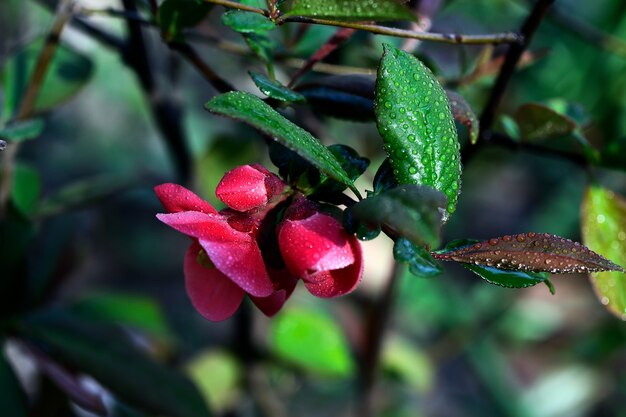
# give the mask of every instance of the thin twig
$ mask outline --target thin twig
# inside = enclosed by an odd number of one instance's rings
[[[312,69],[314,65],[325,58],[339,47],[343,43],[349,39],[355,31],[354,29],[342,28],[336,31],[304,64],[292,77],[288,84],[288,87],[293,87],[298,80],[305,74]]]
[[[194,66],[203,77],[206,80],[218,91],[222,93],[236,90],[233,86],[218,75],[213,70],[206,62],[204,62],[200,56],[192,46],[187,43],[176,42],[169,44],[171,48],[179,53],[188,60],[189,63]]]
[[[182,124],[182,111],[179,104],[170,96],[162,92],[157,86],[153,70],[148,57],[146,46],[140,23],[127,20],[128,34],[128,46],[123,52],[124,59],[137,76],[150,106],[153,118],[173,155],[173,159],[179,176],[183,182],[189,179],[191,172],[191,157],[187,145],[186,133]],[[138,13],[134,0],[122,0],[124,8],[128,13]]]
[[[362,417],[367,417],[374,415],[373,404],[373,391],[376,379],[379,369],[380,356],[385,333],[395,299],[396,289],[400,276],[403,270],[399,263],[395,263],[383,293],[379,299],[374,302],[369,313],[366,324],[365,344],[363,354],[359,364],[359,378],[361,398],[359,400],[358,415]]]
[[[241,10],[255,13],[263,15],[269,17],[269,11],[263,9],[250,6],[235,2],[227,0],[205,0],[206,2],[223,6],[228,8]]]
[[[535,32],[546,15],[548,10],[555,0],[538,0],[535,5],[532,11],[522,26],[521,31],[523,42],[510,44],[503,64],[482,114],[480,118],[481,133],[482,139],[485,139],[493,123],[496,111],[499,106],[505,91],[514,73],[517,66],[518,62],[529,45]]]
[[[370,24],[356,23],[297,16],[291,16],[289,17],[279,17],[276,21],[277,24],[292,22],[316,24],[356,29],[366,31],[372,33],[397,37],[439,42],[454,44],[498,44],[505,43],[518,44],[523,42],[523,38],[520,34],[511,32],[492,34],[472,35],[449,33],[435,33],[415,31]]]
[[[36,62],[18,111],[14,119],[16,121],[20,121],[25,120],[32,116],[35,110],[36,101],[42,86],[44,79],[60,40],[60,35],[62,31],[72,14],[73,0],[62,0],[58,5],[54,22],[41,52]],[[11,192],[15,159],[19,149],[19,143],[10,143],[2,154],[2,169],[0,175],[0,220],[4,217],[9,200]]]

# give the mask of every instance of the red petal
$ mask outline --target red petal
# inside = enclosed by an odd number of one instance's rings
[[[163,214],[157,214],[156,216],[159,220],[178,231],[192,237],[199,238],[207,238],[222,235],[229,236],[229,228],[222,216],[193,211],[186,211],[182,212]]]
[[[297,278],[293,277],[285,268],[280,270],[270,270],[270,276],[277,290],[273,294],[268,297],[251,297],[251,299],[254,303],[266,316],[271,317],[275,315],[282,307],[286,301],[291,295],[297,283]]]
[[[251,297],[251,299],[256,306],[262,313],[268,317],[273,317],[282,307],[288,298],[287,294],[285,290],[278,290],[268,297]]]
[[[265,181],[268,171],[262,167],[265,172],[261,171],[255,167],[250,165],[244,165],[236,168],[226,173],[218,185],[216,191],[217,197],[229,207],[238,211],[247,211],[265,204],[268,200],[268,191],[265,185]]]
[[[197,257],[202,248],[197,242],[193,242],[185,256],[184,268],[187,293],[193,305],[203,317],[211,321],[219,321],[224,320],[233,315],[241,303],[244,295],[244,291],[216,268],[208,268],[197,263]]]
[[[307,218],[293,221],[288,219],[283,222],[279,232],[279,246],[286,265],[293,274],[300,277],[305,277],[311,273],[340,269],[355,263],[355,258],[349,242],[350,235],[345,231],[337,220],[330,216],[318,212]]]
[[[156,186],[154,189],[157,196],[167,211],[173,213],[184,211],[197,211],[209,214],[214,214],[218,212],[207,202],[203,200],[193,192],[179,185],[171,183],[166,183]]]
[[[215,266],[245,291],[251,295],[261,297],[265,297],[270,295],[274,292],[274,287],[266,271],[260,250],[255,240],[249,235],[232,230],[234,234],[238,235],[237,239],[226,241],[218,239],[214,240],[210,240],[200,239],[200,243]]]
[[[311,280],[305,281],[305,286],[312,295],[323,298],[331,298],[347,294],[353,291],[358,284],[362,276],[363,270],[363,259],[361,246],[357,239],[351,236],[350,239],[350,245],[354,254],[355,262],[351,265],[345,268],[331,271],[323,272],[311,276]]]
[[[261,253],[256,242],[249,234],[238,231],[232,228],[224,217],[220,216],[189,211],[169,214],[158,214],[157,218],[177,230],[192,237],[198,238],[210,259],[218,269],[249,294],[262,297],[268,296],[273,292],[274,288],[265,269]]]

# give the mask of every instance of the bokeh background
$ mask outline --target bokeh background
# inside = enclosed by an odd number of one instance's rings
[[[138,80],[120,55],[70,24],[63,32],[62,42],[88,59],[89,76],[78,95],[40,116],[46,126],[38,138],[22,143],[16,161],[30,179],[21,184],[34,192],[27,217],[34,218],[25,250],[29,271],[0,267],[0,280],[20,280],[20,285],[2,286],[3,317],[10,326],[33,322],[33,334],[56,314],[78,316],[86,332],[101,342],[102,355],[118,343],[133,345],[167,369],[178,369],[190,376],[215,413],[233,416],[350,416],[359,402],[357,366],[351,353],[368,301],[378,296],[393,268],[391,241],[384,236],[363,244],[367,254],[364,281],[355,294],[336,300],[316,300],[300,288],[273,320],[251,310],[222,323],[209,323],[193,310],[185,293],[181,260],[189,242],[154,218],[162,210],[151,188],[158,183],[180,181],[180,175]],[[443,275],[429,279],[402,274],[383,346],[381,369],[374,392],[377,416],[495,416],[528,417],[626,416],[626,326],[599,303],[587,277],[579,274],[554,276],[555,295],[542,285],[525,289],[494,287],[457,265],[446,265]],[[533,101],[575,108],[588,139],[598,147],[624,139],[626,126],[626,2],[619,0],[559,0],[540,28],[526,58],[507,90],[496,129],[511,133],[510,119],[519,105]],[[566,158],[518,149],[482,145],[465,166],[458,212],[446,226],[444,241],[461,238],[482,239],[527,231],[548,232],[580,241],[580,205],[588,179],[586,169]],[[224,171],[254,161],[270,165],[264,140],[252,129],[205,112],[202,105],[218,92],[179,55],[164,44],[157,28],[146,26],[143,31],[158,90],[179,108],[185,143],[191,156],[187,186],[220,208],[213,191]],[[259,94],[246,71],[265,71],[261,62],[246,52],[244,40],[219,22],[223,8],[216,7],[195,28],[192,43],[215,71],[239,89]],[[443,0],[432,17],[433,32],[485,33],[518,30],[532,3],[520,0]],[[53,373],[42,371],[55,358],[47,354],[46,343],[37,346],[44,358],[33,359],[33,349],[11,330],[3,340],[3,350],[32,404],[54,415],[90,415],[86,409],[68,403]],[[498,68],[467,81],[486,47],[422,43],[414,49],[447,85],[456,87],[478,113],[482,109]],[[346,143],[373,161],[359,186],[366,190],[384,157],[375,124],[350,122],[320,115],[304,104],[287,113],[327,144]],[[54,17],[47,6],[55,1],[3,0],[0,4],[0,66],[7,68],[17,51],[48,32]],[[355,72],[374,74],[385,41],[401,46],[404,41],[360,32],[325,60],[328,64],[354,67]],[[102,386],[89,376],[89,370],[69,367],[71,375],[90,392],[105,393],[107,413],[117,416],[151,416],[141,401],[134,403],[116,395],[115,377]],[[314,25],[275,68],[282,82],[336,30]],[[617,157],[616,169],[598,169],[594,175],[615,192],[626,194],[626,180]],[[124,39],[127,32],[124,19],[99,13],[82,18]],[[78,0],[84,8],[120,10],[118,0]],[[22,229],[2,229],[1,252],[9,253]],[[140,385],[146,383],[129,360],[125,377]],[[24,287],[40,289],[35,301],[21,302]],[[241,336],[241,326],[249,318],[253,326],[251,340]],[[303,81],[314,81],[334,68],[308,73]],[[5,69],[1,93],[5,100],[11,87]],[[277,40],[296,27],[276,31]],[[468,146],[467,133],[461,128],[462,146]],[[497,58],[505,47],[489,51]],[[111,357],[124,363],[124,353]],[[164,378],[158,384],[167,387],[170,381]],[[12,391],[4,385],[0,396]],[[143,14],[148,7],[138,0]]]

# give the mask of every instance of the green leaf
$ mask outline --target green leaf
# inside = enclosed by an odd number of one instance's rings
[[[282,312],[271,322],[270,333],[270,345],[275,354],[284,359],[295,364],[308,371],[320,374],[339,377],[349,377],[353,372],[355,367],[350,355],[347,343],[341,330],[334,319],[313,310],[293,309]]]
[[[242,34],[243,37],[249,48],[261,59],[267,64],[273,64],[273,56],[274,44],[271,38],[263,34],[248,33],[250,34]]]
[[[71,305],[70,310],[81,318],[96,322],[107,323],[115,323],[140,329],[163,338],[170,338],[172,334],[161,308],[156,302],[147,297],[113,293],[97,293],[84,297]]]
[[[374,109],[374,101],[375,81],[373,77],[358,75],[335,75],[321,78],[310,83],[300,85],[297,89],[306,99],[315,112],[324,115],[359,122],[367,122],[375,120]]]
[[[42,119],[32,119],[30,120],[14,123],[0,130],[0,137],[10,142],[21,142],[38,137],[43,131],[45,124]]]
[[[476,274],[490,283],[500,286],[510,288],[526,288],[544,282],[550,287],[548,279],[550,274],[546,272],[532,272],[505,270],[499,269],[494,267],[470,264],[463,264],[463,266]],[[552,288],[550,292],[554,293]]]
[[[41,182],[40,177],[36,169],[27,165],[21,164],[16,164],[13,175],[13,182],[11,190],[11,197],[13,204],[19,212],[27,216],[31,215],[35,211],[41,192]]]
[[[247,93],[239,92],[231,92],[214,97],[205,105],[206,109],[213,113],[230,117],[248,124],[266,134],[289,149],[295,152],[319,169],[323,173],[347,186],[358,195],[358,191],[335,156],[308,132],[289,121],[257,97]]]
[[[450,215],[455,211],[461,183],[460,147],[455,125],[445,92],[429,69],[413,56],[385,43],[383,56],[378,71],[375,106],[378,129],[384,141],[386,150],[395,176],[400,184],[413,184],[430,186],[444,193],[448,199],[446,210]]]
[[[213,5],[210,3],[200,0],[165,0],[159,7],[157,15],[157,22],[161,30],[163,38],[168,42],[182,39],[181,31],[187,28],[193,27],[200,23],[206,17]]]
[[[362,0],[358,1],[350,0],[291,0],[285,8],[286,11],[285,16],[298,16],[331,19],[343,21],[371,21],[416,20],[416,16],[406,7],[397,0]]]
[[[0,350],[0,410],[3,410],[3,415],[14,417],[25,417],[29,416],[27,398],[11,366],[8,362],[1,349]],[[3,340],[0,338],[0,348],[3,346]]]
[[[434,260],[430,254],[424,247],[415,245],[405,238],[398,238],[394,244],[393,250],[394,258],[399,262],[407,263],[409,266],[409,271],[414,275],[421,277],[432,277],[440,275],[443,271],[441,266]]]
[[[600,157],[599,151],[591,145],[585,136],[575,120],[564,114],[560,113],[553,108],[541,104],[533,103],[529,103],[521,106],[516,111],[515,118],[519,127],[521,136],[524,141],[540,144],[548,148],[563,152],[574,153],[583,153],[590,161],[598,161]]]
[[[530,103],[522,105],[518,108],[515,114],[515,118],[518,124],[522,138],[529,141],[534,141],[560,137],[569,134],[573,133],[577,126],[576,122],[568,117],[546,106],[535,103]]]
[[[446,89],[446,92],[454,119],[465,126],[468,130],[471,144],[475,144],[477,143],[480,130],[479,120],[475,113],[464,98],[460,94]]]
[[[374,191],[373,189],[374,194],[379,194],[382,192],[398,186],[398,183],[396,179],[393,174],[393,168],[392,168],[388,158],[386,158],[380,166],[375,175],[373,183]]]
[[[55,193],[43,200],[37,212],[37,216],[44,217],[49,216],[81,207],[98,202],[132,186],[135,179],[124,179],[102,175],[91,178],[82,179],[63,187]]]
[[[276,26],[273,22],[263,15],[256,13],[239,10],[229,10],[223,14],[221,19],[224,25],[239,33],[264,33],[275,28]]]
[[[387,374],[394,376],[404,382],[411,388],[421,393],[426,393],[432,388],[435,381],[435,372],[434,365],[428,355],[424,352],[419,350],[414,342],[398,336],[394,336],[385,341],[381,361],[382,370]]]
[[[41,348],[52,358],[67,367],[90,375],[122,400],[130,404],[159,415],[167,415],[173,417],[206,417],[210,415],[203,398],[195,386],[183,375],[152,360],[129,343],[127,336],[119,328],[83,320],[66,312],[49,310],[26,317],[19,325],[20,335]]]
[[[235,356],[226,351],[218,350],[213,350],[202,353],[191,360],[185,367],[188,373],[198,386],[213,410],[224,413],[230,409],[234,408],[241,400],[242,394],[243,372],[243,368]]]
[[[438,245],[441,225],[441,214],[444,210],[445,204],[445,198],[442,193],[427,187],[411,185],[404,185],[381,193],[361,201],[348,209],[354,220],[372,225],[390,229],[395,233],[406,238],[416,245],[421,246],[435,247]]]
[[[289,102],[302,102],[306,100],[304,96],[288,88],[277,81],[270,79],[264,75],[256,72],[250,72],[250,75],[256,85],[262,93],[269,97],[280,101]]]
[[[582,233],[583,241],[588,247],[622,266],[626,266],[626,199],[611,191],[595,185],[587,189],[583,198],[582,211]],[[622,320],[626,320],[626,275],[621,272],[598,272],[591,274],[590,278],[599,299],[610,311]]]
[[[56,50],[43,82],[36,101],[35,110],[39,112],[48,110],[68,100],[80,92],[90,78],[93,72],[93,64],[89,59],[68,47],[60,44]],[[30,44],[11,57],[6,63],[2,73],[4,100],[4,109],[2,113],[7,120],[14,116],[18,110],[39,55],[44,45],[44,41],[40,39]]]
[[[532,272],[569,273],[581,273],[614,270],[622,270],[622,268],[594,252],[577,242],[557,236],[544,233],[530,233],[494,238],[452,250],[437,251],[434,255],[435,259],[494,267],[501,269]]]

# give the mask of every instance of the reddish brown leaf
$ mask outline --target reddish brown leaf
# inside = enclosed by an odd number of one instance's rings
[[[455,120],[467,127],[471,144],[476,144],[478,139],[479,131],[479,121],[475,113],[465,99],[459,94],[453,91],[446,90],[446,92],[452,113]]]
[[[564,273],[581,273],[605,271],[624,271],[621,267],[606,259],[577,242],[554,235],[531,232],[517,235],[500,237],[462,247],[453,251],[433,253],[435,259],[490,266],[501,269],[537,272]]]

